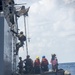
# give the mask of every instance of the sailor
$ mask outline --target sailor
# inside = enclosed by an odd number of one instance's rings
[[[30,57],[30,55],[27,55],[26,59],[24,60],[25,66],[25,67],[26,72],[24,73],[29,74],[33,72],[33,61]]]
[[[42,56],[41,67],[42,72],[45,72],[49,70],[48,67],[49,64],[47,58],[46,60],[45,56]]]
[[[19,69],[19,73],[22,74],[23,72],[23,64],[22,57],[19,57],[19,61],[20,60],[18,64]]]
[[[18,38],[20,42],[16,44],[16,56],[18,53],[19,48],[23,46],[24,45],[24,41],[26,41],[26,35],[25,37],[23,33],[22,30],[18,36]]]
[[[52,65],[52,69],[53,71],[57,72],[58,68],[58,61],[56,55],[57,54],[52,54],[52,56],[51,61],[50,61]]]
[[[22,31],[19,33],[21,34],[19,34],[13,30],[10,30],[14,33],[15,33],[18,38],[19,41],[21,41],[17,43],[16,46],[16,55],[18,55],[19,48],[23,46],[24,45],[24,41],[26,41],[26,37],[23,33]]]
[[[41,70],[40,72],[41,65],[39,57],[37,56],[34,62],[34,73],[36,74],[40,74]]]

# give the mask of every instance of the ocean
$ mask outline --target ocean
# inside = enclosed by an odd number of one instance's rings
[[[75,75],[75,62],[73,63],[61,63],[58,65],[58,69],[63,69],[68,71],[72,74],[70,75]],[[51,65],[49,65],[50,70],[51,69]]]

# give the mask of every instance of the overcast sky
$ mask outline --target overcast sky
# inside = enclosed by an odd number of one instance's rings
[[[57,56],[59,63],[70,62],[75,62],[75,0],[16,0],[16,3],[25,3],[25,2],[27,3],[26,6],[30,6],[29,15],[29,17],[26,17],[26,23],[28,32],[27,37],[31,38],[30,41],[29,43],[28,41],[29,53],[29,54],[33,60],[37,57],[35,56],[39,56],[41,60],[41,58],[44,54],[49,61],[50,63],[51,55],[51,54],[55,53]],[[18,21],[19,28],[24,31],[25,31],[24,29],[23,16],[19,18]],[[23,57],[23,60],[26,56],[26,50],[23,50],[23,48],[20,48],[19,55]]]

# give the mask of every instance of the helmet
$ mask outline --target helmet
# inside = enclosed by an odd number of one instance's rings
[[[39,59],[39,56],[36,56],[36,59]]]
[[[45,58],[45,56],[42,56],[42,58]]]
[[[21,34],[23,34],[22,30],[20,33]]]

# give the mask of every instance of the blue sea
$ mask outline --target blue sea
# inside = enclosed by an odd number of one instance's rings
[[[67,70],[72,74],[70,75],[75,75],[75,62],[73,63],[62,63],[58,65],[58,68],[61,69]],[[49,67],[51,70],[51,65]]]

